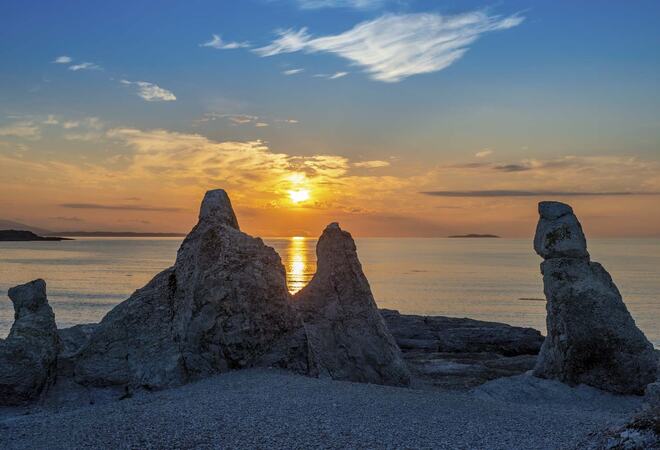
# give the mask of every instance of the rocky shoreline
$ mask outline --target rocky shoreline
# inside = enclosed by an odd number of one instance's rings
[[[328,225],[317,243],[317,272],[308,285],[292,297],[287,290],[284,270],[278,254],[261,240],[242,233],[227,194],[221,190],[208,191],[200,207],[199,221],[182,243],[174,265],[155,276],[153,280],[107,314],[100,323],[57,330],[43,279],[10,289],[9,296],[15,307],[15,322],[7,339],[0,342],[0,405],[7,407],[0,411],[0,426],[13,430],[17,414],[27,412],[76,411],[80,407],[116,408],[117,402],[132,398],[147,399],[152,391],[170,390],[232,372],[272,368],[298,376],[390,386],[434,392],[440,402],[462,392],[470,402],[495,401],[507,403],[520,390],[545,408],[553,395],[565,398],[563,409],[577,398],[603,398],[620,406],[630,418],[645,394],[646,411],[621,429],[582,437],[595,442],[609,433],[630,440],[631,432],[624,428],[646,426],[638,441],[645,445],[658,439],[658,353],[635,324],[609,275],[602,266],[590,260],[580,223],[568,205],[542,201],[534,248],[544,260],[541,266],[547,303],[548,337],[533,329],[468,319],[409,315],[378,309],[361,266],[352,236],[335,223]],[[588,385],[587,394],[579,390]],[[479,426],[489,426],[480,419]]]

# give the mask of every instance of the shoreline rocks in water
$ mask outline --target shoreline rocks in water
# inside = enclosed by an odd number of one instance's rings
[[[542,346],[534,372],[535,376],[560,380],[571,385],[585,384],[615,393],[643,395],[646,386],[656,380],[658,363],[658,357],[652,345],[635,324],[608,272],[599,263],[591,262],[581,225],[570,206],[557,202],[540,202],[539,207],[540,217],[534,242],[535,251],[545,259],[541,266],[547,305],[547,326],[548,334]]]

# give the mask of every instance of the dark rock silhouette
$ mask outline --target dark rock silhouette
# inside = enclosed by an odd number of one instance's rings
[[[354,241],[349,233],[340,229],[336,222],[326,227],[317,244],[317,272],[307,286],[294,296],[294,304],[302,316],[314,356],[320,373],[336,379],[382,384],[405,385],[409,383],[410,376],[400,351],[379,312],[358,258]]]
[[[657,358],[652,345],[635,324],[609,274],[599,263],[591,262],[581,226],[570,206],[557,202],[540,202],[539,207],[540,218],[534,242],[535,251],[546,260],[541,264],[547,305],[547,336],[541,349],[533,374],[539,377],[556,379],[571,385],[585,384],[615,393],[643,395],[645,387],[656,379]]]
[[[61,344],[58,336],[53,312],[48,303],[46,292],[46,284],[41,278],[31,282],[11,288],[7,294],[13,303],[15,314],[15,321],[6,340],[0,340],[0,405],[18,405],[37,398],[55,379],[57,355]]]

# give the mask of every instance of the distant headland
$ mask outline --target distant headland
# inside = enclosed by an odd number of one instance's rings
[[[52,236],[46,237],[40,236],[30,231],[22,230],[0,230],[0,241],[53,241],[72,240],[74,239],[59,237]]]
[[[63,236],[88,237],[185,237],[186,235],[182,233],[169,233],[165,232],[161,233],[157,232],[148,232],[108,231],[67,231],[57,233],[58,235]]]
[[[0,230],[9,231],[15,231],[28,232],[37,236],[37,239],[0,239],[5,241],[14,240],[45,240],[59,240],[57,239],[50,239],[50,237],[59,237],[63,236],[72,237],[160,237],[185,237],[185,233],[165,232],[144,232],[122,231],[52,231],[13,221],[0,219]]]
[[[450,238],[500,238],[500,236],[492,234],[462,234],[460,235],[453,235],[447,236]]]

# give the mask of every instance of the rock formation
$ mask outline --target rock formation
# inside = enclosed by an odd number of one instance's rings
[[[547,335],[534,370],[534,376],[556,379],[571,385],[585,384],[615,393],[626,394],[643,394],[645,386],[656,380],[657,360],[652,345],[638,328],[622,300],[620,293],[607,272],[600,264],[590,261],[582,228],[570,206],[557,202],[540,202],[539,207],[540,218],[534,242],[535,251],[546,260],[541,264],[547,307]]]
[[[317,244],[317,272],[307,286],[294,296],[294,304],[302,316],[319,373],[337,379],[381,384],[404,385],[409,384],[409,372],[402,358],[401,353],[379,312],[358,258],[354,241],[349,233],[340,229],[336,222],[326,227]]]
[[[157,388],[181,384],[191,380],[233,369],[258,365],[278,366],[303,373],[313,372],[308,360],[307,342],[301,320],[290,305],[283,266],[277,253],[258,239],[241,232],[227,195],[222,189],[207,192],[201,206],[198,223],[186,238],[178,251],[175,265],[159,274],[149,283],[107,314],[75,358],[74,376],[79,383],[101,386],[124,385]]]
[[[13,303],[15,314],[15,321],[6,340],[0,340],[0,405],[18,405],[38,397],[53,381],[55,376],[57,355],[60,347],[53,311],[49,305],[46,294],[46,283],[39,279],[10,289],[8,295]]]
[[[532,370],[536,362],[536,357],[543,342],[543,336],[535,329],[510,326],[506,324],[469,319],[434,316],[405,315],[393,310],[380,309],[381,314],[400,349],[413,377],[414,384],[419,387],[426,386],[438,387],[444,389],[468,389],[500,377],[510,377]]]

